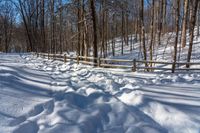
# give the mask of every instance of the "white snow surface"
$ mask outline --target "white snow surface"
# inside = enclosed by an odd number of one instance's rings
[[[29,54],[6,54],[0,53],[0,133],[168,133],[200,133],[200,73],[176,73],[178,74],[156,73],[128,72],[118,69],[110,69],[94,68],[90,66],[78,65],[72,62],[62,63],[64,62],[50,60],[39,58]]]

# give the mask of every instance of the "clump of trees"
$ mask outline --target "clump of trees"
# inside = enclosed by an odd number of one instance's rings
[[[11,4],[8,3],[10,2],[5,2],[2,4],[0,4],[0,30],[1,28],[0,33],[0,48],[1,52],[3,49],[3,51],[8,52],[10,47],[14,47],[11,44],[13,36],[12,33],[13,35],[14,30],[15,26],[14,28],[15,22],[15,15],[16,15],[14,10]]]
[[[186,34],[189,33],[189,45],[187,61],[190,62],[192,53],[193,39],[195,36],[199,36],[199,16],[200,4],[199,0],[116,0],[71,0],[67,1],[59,0],[1,0],[0,5],[0,50],[5,52],[18,51],[60,53],[65,52],[76,51],[77,55],[85,56],[104,57],[108,56],[108,51],[112,51],[113,57],[116,53],[115,50],[116,38],[121,38],[121,54],[124,54],[124,45],[129,46],[131,52],[134,48],[134,44],[139,41],[144,61],[145,60],[155,60],[154,56],[155,48],[162,45],[162,38],[165,33],[173,32],[176,34],[173,46],[174,46],[174,54],[172,58],[174,62],[172,69],[174,70],[178,52],[186,46]],[[197,33],[194,32],[195,26],[197,26]]]

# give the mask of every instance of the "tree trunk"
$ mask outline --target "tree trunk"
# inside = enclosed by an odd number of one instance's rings
[[[121,47],[121,55],[123,55],[124,51],[123,53],[124,45],[124,12],[122,8],[122,15],[121,13],[122,17],[122,25],[121,30],[122,34],[121,35],[121,42],[122,40]]]
[[[63,51],[62,37],[62,29],[63,27],[62,26],[63,22],[62,24],[63,20],[62,13],[62,7],[61,9],[62,5],[62,0],[59,0],[59,8],[60,6],[59,13],[59,41],[60,49],[60,53],[64,52]]]
[[[51,34],[50,32],[51,36],[51,44],[50,42],[51,46],[51,53],[56,53],[55,40],[55,20],[54,11],[54,7],[55,1],[53,0],[51,0]]]
[[[190,22],[190,37],[189,48],[187,58],[187,62],[190,63],[192,51],[193,44],[194,32],[195,25],[196,19],[196,15],[198,6],[199,0],[195,0],[190,2],[194,2],[192,3],[193,7],[192,10],[193,8]],[[188,64],[185,66],[188,68],[191,66]]]
[[[97,32],[96,19],[96,15],[95,4],[95,0],[90,0],[90,5],[92,17],[93,25],[93,37],[94,35],[93,44],[93,57],[96,58],[98,57],[97,40]],[[94,60],[94,63],[97,63],[97,60]]]
[[[151,17],[152,15],[151,22],[151,34],[150,47],[150,59],[152,62],[153,58],[153,49],[154,35],[154,10],[155,2],[156,1],[152,0],[152,12]],[[151,62],[151,66],[152,68],[152,64]]]
[[[80,2],[80,0],[78,0],[78,12],[77,16],[78,18],[77,22],[78,32],[78,45],[77,49],[78,47],[77,51],[77,55],[80,56],[81,54],[81,13],[80,9],[81,11],[80,5],[81,7]]]
[[[160,11],[159,20],[159,24],[158,28],[159,26],[158,31],[158,44],[161,45],[161,34],[162,30],[163,18],[163,10],[164,4],[164,0],[162,0],[160,6]]]
[[[144,0],[141,0],[141,6],[140,13],[141,27],[141,35],[142,45],[143,49],[144,61],[147,61],[146,49],[145,40],[145,34],[144,19]],[[146,62],[145,64],[146,68],[148,65]]]
[[[199,30],[199,17],[200,7],[200,3],[198,3],[198,7],[197,16],[197,36],[198,38],[200,33]]]
[[[184,48],[186,45],[186,37],[187,23],[188,10],[189,4],[189,2],[188,4],[189,0],[185,0],[184,3],[184,13],[182,27],[182,39],[181,40],[182,44],[182,48]]]
[[[177,0],[176,15],[176,34],[174,48],[174,54],[172,68],[172,73],[176,72],[175,71],[177,56],[177,47],[178,43],[179,29],[179,24],[180,10],[179,11],[180,5],[180,0]]]
[[[42,52],[45,52],[47,50],[45,38],[45,23],[44,19],[46,18],[44,18],[45,12],[45,8],[44,10],[45,6],[44,8],[45,3],[44,5],[44,0],[41,0],[41,10],[40,8],[41,12],[40,24],[41,32],[41,39],[43,48],[42,46]]]

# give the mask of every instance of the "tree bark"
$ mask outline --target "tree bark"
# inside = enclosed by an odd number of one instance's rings
[[[190,37],[189,48],[187,58],[187,62],[189,63],[191,59],[191,57],[193,45],[194,31],[196,19],[196,15],[198,6],[199,0],[193,0],[195,1],[190,1],[194,3],[191,5],[193,5],[191,18],[190,23]],[[186,67],[189,68],[190,66],[191,65],[187,64]]]
[[[179,23],[180,11],[179,7],[180,9],[180,0],[177,0],[176,15],[176,19],[175,17],[176,21],[176,34],[174,48],[174,54],[172,68],[172,73],[176,72],[175,71],[177,56],[177,47],[178,43],[179,31]]]
[[[92,17],[93,25],[93,38],[94,36],[93,43],[93,57],[96,58],[98,57],[97,40],[97,33],[96,18],[96,13],[95,4],[95,0],[90,0],[90,5]],[[94,60],[94,63],[97,63],[97,60]]]
[[[181,40],[182,44],[182,48],[184,48],[186,45],[186,36],[187,24],[188,10],[189,4],[189,0],[185,0],[184,3],[184,14],[182,26],[182,39]]]
[[[143,49],[144,61],[147,61],[146,47],[145,42],[145,34],[144,19],[144,0],[141,0],[140,14],[141,28],[141,35],[142,45]],[[146,62],[145,64],[146,68],[148,65]]]
[[[152,62],[153,58],[153,49],[154,35],[154,10],[155,2],[156,1],[152,0],[152,12],[151,17],[152,15],[151,22],[151,34],[150,47],[150,59]],[[152,68],[152,64],[151,62],[151,66]]]

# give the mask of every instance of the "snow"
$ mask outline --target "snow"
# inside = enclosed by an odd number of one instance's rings
[[[115,38],[115,56],[112,55],[112,45],[111,41],[109,41],[108,46],[108,57],[106,58],[116,59],[135,60],[133,59],[139,60],[143,60],[143,49],[141,46],[139,40],[137,43],[135,40],[135,34],[131,35],[129,35],[129,45],[124,44],[123,49],[123,56],[121,53],[121,47],[122,43],[121,41],[121,37]],[[173,32],[170,32],[163,34],[161,38],[161,43],[159,46],[157,39],[154,43],[153,56],[153,61],[168,62],[173,62],[174,46],[175,33]],[[177,48],[177,62],[181,62],[185,63],[187,62],[187,58],[189,46],[189,33],[187,33],[186,43],[186,47],[182,48],[181,44],[179,41]],[[200,37],[196,37],[197,31],[197,26],[194,33],[195,35],[193,42],[193,47],[191,57],[191,62],[195,63],[195,62],[199,63],[200,61],[200,55],[199,51],[200,47]],[[150,60],[150,49],[149,51],[150,45],[150,38],[151,38],[149,34],[146,34],[146,40],[147,60]],[[171,69],[172,65],[162,64],[153,64],[154,67],[163,68],[169,68]],[[132,66],[132,63],[119,63],[115,62],[115,64],[127,65]],[[180,68],[184,68],[187,66],[185,65],[178,65],[175,67]],[[200,66],[200,65],[192,65],[189,67],[194,68],[199,68]],[[132,45],[133,49],[131,51],[131,36],[132,36],[133,40]],[[141,64],[137,63],[138,66],[144,66],[144,64]],[[164,71],[162,70],[153,70],[156,71]],[[180,37],[182,36],[179,36],[179,40],[181,40]],[[164,70],[169,72],[170,70]],[[181,33],[182,32],[178,33],[181,34]],[[176,70],[179,71],[181,70]]]
[[[142,96],[141,92],[135,91],[128,93],[123,93],[119,98],[120,100],[128,105],[137,105],[141,104],[143,99],[143,94]]]
[[[72,61],[65,63],[58,61],[46,59],[29,54],[7,54],[0,52],[0,133],[80,133],[172,133],[200,133],[200,73],[194,72],[177,72],[174,74],[162,72],[146,73],[141,71],[135,72],[123,69],[111,69],[95,68],[87,65],[77,64]],[[161,39],[161,45],[158,46],[155,41],[155,49],[153,53],[154,60],[172,62],[174,46],[174,38],[175,34],[173,32],[164,34]],[[110,58],[125,59],[134,60],[132,59],[142,60],[142,50],[139,42],[133,42],[133,51],[130,51],[130,45],[124,45],[123,55],[121,55],[121,37],[115,39],[115,57],[112,56],[111,42],[109,43],[108,54]],[[193,47],[191,62],[200,62],[200,37],[195,37]],[[186,62],[187,57],[189,34],[187,37],[187,46],[184,48],[180,48],[180,43],[178,46],[178,53],[181,52],[178,56],[178,62]],[[171,65],[156,65],[156,67],[171,68]],[[76,56],[76,52],[69,52],[67,56]],[[146,40],[146,48],[149,49],[149,40]],[[195,65],[191,68],[199,68],[199,65]],[[147,52],[148,60],[150,54]],[[150,38],[147,33],[146,38]],[[178,67],[183,68],[186,66],[179,66]],[[92,51],[90,50],[90,56]]]
[[[92,68],[94,67],[73,63],[72,61],[67,63],[39,58],[29,54],[17,55],[19,54],[6,54],[0,53],[0,132],[5,133],[56,133],[54,132],[64,133],[68,132],[73,133],[137,133],[163,133],[167,132],[172,133],[200,133],[200,74],[196,73],[179,73],[175,74],[159,73],[125,72],[120,69],[112,69]]]

